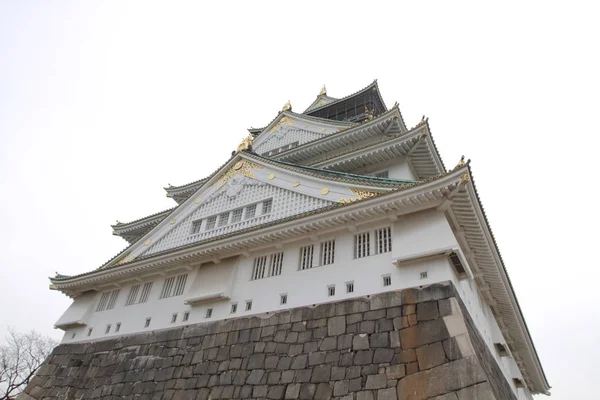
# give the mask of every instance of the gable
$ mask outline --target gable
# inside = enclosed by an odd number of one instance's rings
[[[252,144],[254,151],[258,154],[266,156],[270,156],[339,131],[346,126],[335,124],[330,124],[324,121],[320,121],[305,119],[296,116],[289,113],[283,113],[255,139]]]

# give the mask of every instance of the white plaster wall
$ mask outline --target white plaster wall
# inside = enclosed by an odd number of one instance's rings
[[[396,159],[382,163],[376,164],[372,164],[364,168],[348,171],[355,174],[372,175],[382,171],[388,171],[388,177],[393,179],[410,180],[416,180],[417,178],[405,158],[397,158]],[[334,170],[338,170],[337,168],[333,168]]]

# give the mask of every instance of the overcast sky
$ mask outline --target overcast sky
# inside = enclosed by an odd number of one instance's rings
[[[162,189],[169,184],[178,185],[205,177],[227,160],[251,126],[260,127],[270,122],[288,99],[299,113],[313,101],[324,83],[330,96],[341,97],[360,89],[376,78],[388,107],[398,102],[407,125],[413,127],[425,113],[446,166],[451,169],[463,154],[471,159],[475,181],[556,400],[597,398],[600,351],[598,225],[596,177],[599,139],[598,117],[600,85],[598,2],[502,1],[493,6],[486,2],[316,2],[187,2],[113,1],[89,2],[0,0],[0,322],[0,337],[9,325],[20,331],[34,329],[58,339],[62,336],[52,325],[71,302],[64,294],[48,290],[48,277],[56,271],[74,275],[97,268],[126,246],[125,240],[111,235],[110,225],[117,219],[125,222],[175,206]]]

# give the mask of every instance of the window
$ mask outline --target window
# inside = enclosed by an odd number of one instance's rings
[[[366,232],[355,235],[354,251],[355,250],[354,258],[360,258],[365,257],[370,255],[370,236],[369,232]]]
[[[229,212],[227,212],[219,215],[219,217],[218,226],[221,227],[227,225],[227,224],[229,220]]]
[[[494,343],[495,347],[498,353],[501,357],[505,357],[508,356],[508,352],[504,344],[498,343]]]
[[[327,287],[328,292],[328,296],[335,296],[335,285],[332,285]]]
[[[383,286],[390,286],[391,284],[391,277],[390,275],[386,275],[382,277],[383,282]]]
[[[283,305],[287,304],[287,294],[281,294],[280,297],[280,304]]]
[[[71,337],[71,339],[74,339],[76,335],[76,333],[73,333]]]
[[[271,212],[272,208],[272,199],[268,199],[262,203],[262,214],[268,214]]]
[[[119,332],[120,331],[121,323],[119,322],[120,323],[116,323],[115,330],[115,332]]]
[[[354,282],[347,282],[346,285],[346,293],[353,293],[354,291]]]
[[[161,299],[171,297],[178,296],[183,294],[187,278],[187,274],[184,274],[176,276],[167,278],[165,281],[159,298]]]
[[[129,306],[136,303],[138,293],[141,285],[139,284],[131,287],[126,303],[126,306]]]
[[[144,303],[148,300],[150,291],[152,287],[153,283],[154,282],[149,282],[145,283],[142,289],[141,295],[140,296],[139,303]]]
[[[247,207],[246,208],[245,218],[246,220],[249,219],[254,218],[256,214],[256,204],[254,204]]]
[[[230,314],[231,312],[232,314],[237,312],[237,303],[235,303],[231,304]]]
[[[177,313],[175,313],[173,314],[172,315],[171,323],[173,323],[171,324],[176,323],[177,318],[178,314]]]
[[[183,322],[187,322],[189,319],[190,312],[188,311],[189,312],[185,312],[183,316]]]
[[[191,234],[195,234],[200,233],[202,224],[202,220],[197,220],[192,222],[192,227]]]
[[[270,263],[269,276],[272,276],[281,275],[282,270],[283,256],[283,252],[279,252],[281,253],[272,254],[270,257]]]
[[[300,249],[299,270],[303,270],[312,268],[313,266],[313,259],[314,245],[308,245],[310,246],[301,247]]]
[[[420,274],[420,278],[422,279],[426,279],[428,276],[428,274],[426,270],[425,272],[421,272]]]
[[[255,280],[264,278],[265,274],[267,258],[266,256],[262,256],[262,257],[255,258],[254,263],[252,274],[252,279],[250,280]]]
[[[217,217],[218,216],[212,216],[208,218],[207,219],[206,226],[206,230],[210,230],[215,228]]]
[[[392,251],[391,250],[392,243],[391,238],[391,230],[390,226],[385,228],[379,229],[375,231],[376,243],[376,253],[379,254]]]
[[[524,386],[524,384],[522,380],[518,378],[513,378],[513,382],[514,382],[516,388],[523,388]]]
[[[145,326],[146,328],[150,326],[151,318],[146,318],[145,322]]]
[[[245,310],[248,311],[250,311],[252,308],[252,300],[248,300],[247,302],[246,300],[246,306]]]
[[[243,212],[243,209],[241,208],[235,210],[234,211],[233,209],[231,222],[234,223],[241,221]]]
[[[108,334],[110,332],[111,326],[109,323],[106,327],[105,334]]]
[[[204,318],[211,318],[213,310],[212,308],[208,308],[206,311],[206,317]]]
[[[331,241],[322,242],[320,245],[320,265],[328,265],[334,263],[335,247],[335,240],[329,240]]]
[[[390,171],[386,170],[374,174],[375,177],[382,178],[388,178],[389,176],[389,172]]]
[[[103,293],[99,302],[96,310],[97,312],[112,309],[115,307],[116,301],[120,292],[120,289],[115,289],[115,290]]]
[[[91,336],[93,328],[89,328],[87,334],[88,337]]]

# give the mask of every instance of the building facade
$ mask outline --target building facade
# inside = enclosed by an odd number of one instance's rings
[[[177,204],[174,208],[128,223],[113,224],[114,233],[130,243],[126,249],[104,265],[86,274],[51,277],[51,287],[73,298],[72,304],[55,325],[64,331],[63,344],[84,343],[248,316],[267,318],[274,313],[443,283],[451,283],[474,326],[516,399],[530,399],[532,395],[550,390],[473,181],[469,163],[462,161],[447,171],[437,150],[426,119],[409,129],[405,124],[397,104],[387,109],[376,82],[344,98],[329,97],[324,89],[303,113],[295,113],[289,102],[265,128],[253,129],[228,160],[209,177],[184,185],[164,189]]]

